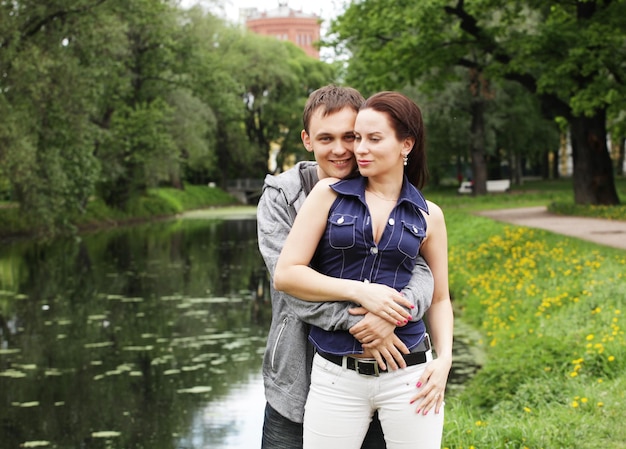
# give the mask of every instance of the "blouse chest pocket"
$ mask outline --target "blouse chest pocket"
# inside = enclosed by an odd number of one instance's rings
[[[333,214],[329,217],[328,224],[328,237],[330,246],[335,249],[345,249],[353,247],[355,245],[356,237],[356,227],[357,217],[343,214]]]
[[[426,231],[423,225],[419,224],[409,223],[402,221],[401,235],[397,245],[400,252],[413,259],[418,255],[421,244],[426,234]]]

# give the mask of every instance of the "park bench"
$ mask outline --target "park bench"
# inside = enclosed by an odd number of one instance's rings
[[[507,192],[510,188],[510,184],[511,184],[509,179],[500,179],[498,180],[487,180],[486,184],[487,192],[492,193],[496,193]],[[460,186],[458,190],[458,194],[469,194],[473,192],[473,182],[469,181],[463,181]]]

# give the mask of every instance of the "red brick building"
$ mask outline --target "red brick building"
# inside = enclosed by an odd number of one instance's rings
[[[261,35],[274,36],[278,39],[290,41],[300,47],[310,56],[319,59],[319,51],[312,45],[320,39],[320,28],[321,20],[319,16],[294,10],[288,7],[286,1],[281,1],[276,9],[265,11],[260,11],[255,8],[250,8],[245,10],[245,23],[247,28],[252,31]]]

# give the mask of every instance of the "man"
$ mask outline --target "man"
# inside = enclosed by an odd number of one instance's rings
[[[360,341],[374,345],[393,331],[393,327],[374,315],[359,309],[350,312],[348,303],[332,302],[309,303],[271,289],[272,321],[263,362],[263,375],[267,402],[263,430],[262,449],[296,449],[302,447],[302,426],[305,404],[309,387],[313,347],[308,343],[309,323],[327,330],[350,330]],[[330,177],[343,178],[354,175],[356,166],[353,150],[354,140],[354,125],[357,113],[364,99],[356,89],[328,85],[317,90],[310,95],[304,110],[301,137],[305,148],[314,154],[316,162],[300,162],[293,168],[277,176],[267,176],[257,211],[259,247],[271,277],[285,240],[297,213],[305,198],[319,179]],[[408,287],[403,292],[416,306],[412,313],[414,319],[420,319],[432,299],[432,275],[424,261],[420,258]],[[385,448],[379,422],[374,419],[362,448]],[[400,365],[389,360],[392,369]]]

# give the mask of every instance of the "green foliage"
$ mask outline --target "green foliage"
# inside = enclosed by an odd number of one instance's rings
[[[623,63],[626,22],[626,3],[622,1],[538,1],[510,2],[499,0],[484,0],[469,2],[452,2],[445,0],[387,2],[383,0],[365,0],[350,3],[343,15],[333,22],[331,28],[333,38],[328,44],[349,52],[351,57],[346,76],[347,80],[367,93],[383,89],[401,89],[410,84],[416,84],[426,91],[442,91],[450,81],[459,75],[454,68],[463,68],[474,81],[469,86],[475,95],[483,95],[485,100],[490,99],[496,80],[510,80],[520,84],[540,102],[543,113],[549,118],[559,116],[565,118],[573,130],[575,201],[581,204],[617,204],[619,200],[612,184],[612,167],[605,149],[607,110],[614,119],[624,108],[626,67]],[[477,151],[473,157],[475,181],[483,179],[478,160],[488,153]],[[532,139],[548,138],[547,146],[552,140],[552,131],[543,123]],[[523,128],[537,129],[529,122],[542,123],[538,119],[524,122]],[[469,140],[474,149],[481,149],[474,139]],[[512,116],[522,116],[513,108],[509,107]],[[472,138],[485,139],[475,131]],[[475,110],[472,117],[481,120]],[[537,109],[532,104],[527,110]]]
[[[333,80],[334,66],[307,57],[299,48],[284,42],[247,33],[197,7],[185,12],[170,0],[61,0],[46,4],[29,0],[4,4],[0,28],[0,115],[3,119],[0,125],[0,198],[10,198],[19,203],[24,219],[52,234],[67,230],[94,195],[110,206],[128,214],[151,187],[168,185],[179,188],[188,182],[204,184],[212,180],[223,186],[230,178],[255,177],[260,179],[268,172],[267,162],[271,143],[281,146],[285,155],[299,152],[300,113],[310,91]]]

